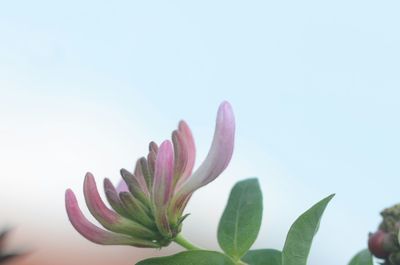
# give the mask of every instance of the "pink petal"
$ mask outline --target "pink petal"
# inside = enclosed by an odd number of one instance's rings
[[[231,106],[228,102],[224,102],[219,106],[216,122],[216,127],[211,148],[205,160],[187,181],[178,192],[179,195],[185,194],[186,195],[191,193],[212,181],[220,175],[230,162],[233,153],[235,129],[235,124],[233,111]]]
[[[156,160],[155,164],[155,168],[153,188],[153,201],[156,206],[163,206],[167,204],[172,194],[173,180],[173,173],[174,163],[173,150],[171,142],[167,140],[162,143],[159,149]]]
[[[149,151],[152,152],[157,153],[158,151],[158,145],[153,141],[149,143]]]
[[[150,241],[148,241],[132,238],[132,237],[104,230],[96,226],[86,219],[82,213],[79,207],[75,196],[72,190],[68,189],[65,194],[65,203],[68,216],[70,221],[73,226],[82,236],[91,241],[98,244],[107,245],[131,245],[141,247],[156,247],[158,246]]]
[[[108,209],[102,200],[98,192],[94,178],[91,173],[87,173],[85,177],[84,184],[84,192],[86,203],[90,211],[95,218],[99,220],[100,223],[105,223],[112,224],[117,223],[120,218],[115,212]]]
[[[178,126],[179,130],[179,131],[183,136],[187,152],[187,156],[188,156],[186,167],[182,177],[183,178],[185,179],[191,175],[194,166],[195,160],[195,145],[193,137],[190,129],[185,121],[181,121]]]
[[[173,142],[174,146],[175,158],[175,176],[177,184],[176,185],[176,189],[179,189],[180,187],[192,173],[193,168],[195,160],[195,146],[191,131],[185,121],[181,121],[178,126],[178,130],[173,132],[172,137]]]
[[[94,178],[91,173],[87,173],[85,177],[84,186],[84,194],[87,206],[92,215],[96,218],[96,220],[106,228],[114,232],[134,234],[139,237],[146,238],[151,238],[155,236],[153,232],[139,224],[138,224],[133,221],[123,217],[108,208],[107,207],[102,200],[98,192]]]
[[[153,175],[150,171],[149,166],[149,160],[144,157],[141,158],[139,160],[140,167],[141,175],[142,173],[145,180],[145,181],[148,193],[152,190]],[[156,153],[153,154],[156,156]]]
[[[147,163],[150,176],[153,176],[154,174],[155,167],[155,163],[158,151],[158,147],[156,143],[154,142],[150,142],[149,147],[149,152],[147,156]],[[150,183],[152,183],[152,179],[149,180],[151,180]]]
[[[182,215],[185,208],[193,193],[189,193],[187,194],[179,194],[174,197],[173,196],[173,201],[170,205],[169,211],[170,213],[170,219],[176,221],[174,222],[178,222]]]
[[[148,185],[146,182],[146,177],[150,177],[148,176],[144,176],[149,174],[147,171],[147,165],[145,157],[137,160],[134,173],[134,176],[140,188],[146,195],[146,196],[150,196]]]
[[[154,181],[153,186],[152,199],[154,206],[154,215],[156,222],[157,226],[162,234],[166,236],[169,236],[171,232],[166,216],[167,216],[167,206],[170,200],[173,193],[173,173],[174,163],[173,150],[172,145],[170,141],[164,141],[161,145],[158,151],[157,156],[155,163]]]
[[[181,133],[179,133],[176,129],[172,134],[172,139],[174,150],[174,182],[175,182],[180,179],[186,167],[188,158],[187,150],[186,150],[184,141]]]

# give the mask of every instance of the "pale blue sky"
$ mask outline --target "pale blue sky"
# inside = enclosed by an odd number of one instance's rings
[[[229,170],[235,181],[244,177],[258,175],[266,193],[266,209],[279,212],[266,212],[266,226],[276,232],[262,231],[264,237],[270,234],[277,239],[260,238],[257,246],[280,247],[288,226],[300,212],[330,193],[337,193],[324,219],[310,259],[310,265],[343,265],[357,249],[364,247],[367,233],[375,228],[379,220],[378,210],[400,201],[399,182],[400,89],[400,3],[395,1],[186,1],[94,1],[9,1],[0,3],[0,114],[3,120],[0,133],[14,136],[16,145],[9,144],[8,150],[25,150],[18,137],[25,138],[24,133],[32,135],[64,131],[67,127],[75,134],[94,119],[101,125],[85,131],[89,135],[97,128],[104,128],[109,136],[121,137],[113,127],[138,133],[140,139],[134,139],[140,148],[128,153],[130,162],[145,151],[145,143],[152,139],[160,141],[168,136],[180,118],[186,118],[198,134],[200,154],[205,154],[211,137],[214,116],[219,103],[225,99],[232,103],[237,119],[237,146],[234,161],[239,171]],[[57,181],[59,191],[75,184]],[[85,170],[77,167],[76,172],[82,172],[77,178],[78,187]],[[109,149],[121,154],[121,147],[110,144]],[[0,157],[10,157],[4,150]],[[215,197],[223,205],[225,199]],[[10,143],[6,136],[2,143]],[[283,227],[273,228],[274,223]]]

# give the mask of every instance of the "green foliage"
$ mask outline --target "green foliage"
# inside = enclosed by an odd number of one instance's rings
[[[280,265],[282,264],[281,259],[281,251],[272,249],[261,249],[257,250],[251,250],[248,252],[246,254],[242,259],[245,262],[250,265]]]
[[[288,233],[282,253],[282,265],[306,265],[312,242],[315,235],[318,229],[323,212],[334,195],[330,195],[313,206],[299,217],[293,224],[290,229]]]
[[[212,251],[196,250],[191,251],[187,251],[176,254],[171,256],[155,258],[147,259],[140,262],[135,265],[236,265],[230,258],[225,255],[221,253]]]
[[[373,259],[371,254],[368,249],[365,249],[356,254],[349,263],[348,265],[373,265]]]
[[[225,254],[219,252],[202,250],[191,250],[179,253],[171,256],[147,259],[136,264],[137,265],[248,265],[306,265],[313,239],[318,229],[321,218],[328,204],[334,195],[330,195],[313,206],[305,212],[294,222],[289,231],[282,251],[271,249],[249,250],[256,239],[260,228],[263,208],[262,199],[262,194],[257,179],[252,178],[237,183],[233,188],[230,194],[228,202],[218,226],[218,241]],[[353,258],[349,265],[372,265],[372,257],[366,249]],[[188,249],[197,248],[178,235],[175,242]]]
[[[218,242],[224,252],[236,260],[239,260],[250,248],[256,239],[260,228],[262,217],[262,194],[257,179],[248,179],[239,182],[234,186],[230,194],[227,206],[226,207],[219,223],[218,232]]]

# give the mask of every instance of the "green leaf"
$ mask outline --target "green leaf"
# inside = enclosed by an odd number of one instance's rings
[[[252,178],[237,183],[233,188],[230,194],[228,202],[218,226],[218,242],[224,252],[236,260],[239,260],[250,248],[256,239],[260,228],[262,217],[262,195],[257,178]]]
[[[373,259],[372,255],[369,251],[368,249],[365,249],[356,254],[352,259],[348,265],[373,265]]]
[[[245,262],[250,265],[280,265],[282,264],[281,251],[272,249],[261,249],[259,250],[251,250],[248,252],[246,254],[242,259]]]
[[[334,193],[319,202],[313,206],[299,217],[293,224],[290,229],[288,233],[282,253],[282,265],[306,265],[312,242],[314,237],[318,230],[319,224],[323,213],[327,205],[334,196]]]
[[[191,251],[187,251],[176,254],[171,256],[154,258],[147,259],[139,262],[135,265],[235,265],[235,263],[228,257],[221,253],[213,251],[197,250],[193,250]]]

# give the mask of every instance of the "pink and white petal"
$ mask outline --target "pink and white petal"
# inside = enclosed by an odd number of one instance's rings
[[[219,176],[228,165],[232,157],[234,146],[235,124],[233,111],[231,105],[227,102],[223,102],[218,109],[216,124],[213,140],[210,150],[204,162],[199,167],[177,192],[178,197],[183,194],[187,195],[193,192],[199,188],[209,183]]]
[[[125,235],[111,232],[100,228],[90,222],[83,214],[80,209],[75,196],[72,190],[68,189],[65,194],[65,204],[67,213],[70,221],[73,226],[82,236],[91,241],[98,244],[105,245],[130,245],[140,247],[150,247],[155,248],[159,246],[150,241],[138,239]]]

